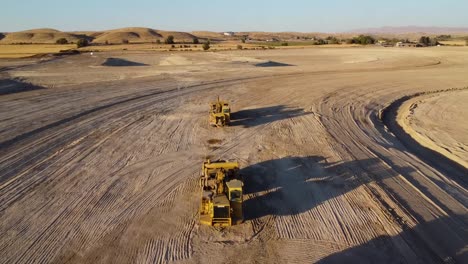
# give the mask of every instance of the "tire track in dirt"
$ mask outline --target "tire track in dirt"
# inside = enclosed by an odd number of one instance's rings
[[[342,93],[335,101],[323,102],[322,109],[325,114],[328,109],[334,109],[334,105],[340,106],[341,110],[334,113],[335,118],[340,121],[324,119],[324,123],[328,128],[329,133],[338,139],[347,141],[347,147],[342,152],[359,159],[371,155],[376,157],[389,167],[395,176],[388,177],[383,174],[384,168],[380,169],[382,175],[370,174],[386,192],[392,195],[395,203],[408,211],[397,212],[396,218],[402,218],[404,225],[414,226],[419,221],[430,221],[435,215],[444,216],[451,215],[458,225],[453,225],[447,221],[446,226],[440,227],[450,234],[464,233],[459,229],[466,225],[462,219],[457,219],[457,215],[462,215],[466,208],[454,200],[452,196],[436,186],[429,178],[444,177],[413,157],[408,158],[407,154],[399,154],[396,149],[405,149],[386,135],[381,133],[384,129],[378,129],[381,125],[376,118],[378,109],[376,105],[372,106],[372,97],[366,100],[366,95],[355,90],[351,93]],[[422,239],[441,259],[445,259],[450,254],[432,243],[425,234]],[[397,146],[391,148],[391,152],[373,139],[383,137]],[[459,236],[455,241],[451,238],[450,247],[456,247],[454,243],[463,243]],[[363,115],[362,109],[366,109],[364,115],[365,119],[360,119]],[[442,232],[434,235],[443,237]],[[445,188],[455,188],[449,185]]]
[[[53,134],[46,130],[20,141],[9,147],[8,154],[22,146],[33,155],[43,151],[50,159],[33,158],[30,164],[22,163],[19,151],[3,159],[19,166],[21,171],[31,169],[1,189],[0,197],[9,203],[0,213],[2,219],[0,226],[2,262],[52,262],[59,263],[110,262],[180,262],[233,261],[242,256],[245,261],[305,263],[317,261],[335,253],[372,242],[378,250],[396,262],[432,262],[454,256],[450,249],[459,247],[460,236],[452,236],[455,242],[437,250],[432,241],[445,240],[441,233],[451,234],[459,229],[463,235],[464,219],[454,217],[437,224],[443,229],[432,234],[430,230],[411,235],[397,236],[400,232],[418,225],[423,219],[461,212],[463,208],[447,191],[454,186],[447,182],[445,189],[434,183],[435,179],[442,179],[442,174],[404,151],[376,120],[377,113],[388,99],[402,95],[397,83],[389,89],[379,89],[373,86],[373,94],[361,86],[325,86],[334,78],[350,79],[361,74],[358,70],[323,73],[257,74],[262,76],[220,81],[176,90],[165,84],[157,88],[169,90],[159,95],[149,96],[158,90],[148,86],[136,95],[120,94],[117,99],[106,99],[101,101],[110,104],[144,95],[148,96],[97,111],[66,123]],[[208,155],[239,160],[246,180],[246,223],[227,229],[217,229],[198,225],[197,213],[199,198],[198,176],[201,160]],[[227,129],[213,130],[207,126],[206,102],[217,93],[230,97],[241,116]],[[412,67],[372,69],[363,72],[398,72]],[[211,139],[224,139],[218,144],[206,144]],[[446,67],[442,64],[418,69]]]

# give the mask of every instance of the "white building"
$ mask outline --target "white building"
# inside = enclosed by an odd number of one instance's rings
[[[224,32],[223,35],[228,36],[234,36],[235,33],[233,32]]]

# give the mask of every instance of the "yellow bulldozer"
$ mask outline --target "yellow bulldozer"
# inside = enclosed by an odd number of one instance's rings
[[[228,162],[224,160],[211,161],[208,159],[203,163],[202,172],[200,179],[200,184],[202,188],[202,195],[200,209],[200,222],[206,225],[226,227],[243,222],[243,184],[239,172],[239,164],[236,162]]]
[[[210,102],[209,122],[211,126],[220,127],[222,127],[230,124],[230,107],[228,102],[224,101],[220,101],[219,96],[216,102]]]

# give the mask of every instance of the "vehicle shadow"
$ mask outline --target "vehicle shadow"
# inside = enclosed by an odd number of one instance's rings
[[[386,179],[416,172],[412,168],[408,167],[389,168],[382,165],[380,159],[375,158],[342,162],[330,163],[322,156],[308,156],[306,157],[288,157],[261,162],[241,169],[245,184],[244,191],[248,197],[244,202],[244,214],[245,220],[254,220],[268,215],[279,216],[296,215],[310,210],[327,201],[345,194],[365,184],[372,182],[378,183]],[[325,257],[318,263],[446,263],[468,263],[468,254],[466,247],[468,240],[468,214],[456,215],[447,211],[448,215],[428,222],[423,220],[418,214],[413,214],[419,223],[416,227],[406,229],[397,236],[380,236],[364,244]],[[396,221],[400,222],[401,218],[390,211]],[[401,252],[406,252],[404,257]]]
[[[452,228],[454,224],[453,217],[447,216],[427,222],[423,222],[411,229],[407,229],[395,236],[380,236],[365,243],[325,257],[317,262],[321,264],[344,263],[357,263],[361,264],[372,263],[468,263],[468,254],[466,251],[466,246],[468,234],[466,230],[458,232]],[[397,248],[405,249],[398,252]],[[404,256],[401,252],[405,252]],[[401,243],[406,241],[406,244]],[[408,246],[412,249],[407,248]]]
[[[45,87],[34,85],[33,84],[14,79],[0,79],[0,95],[4,95],[9,94],[23,92],[42,89],[46,89]]]
[[[266,161],[241,169],[245,184],[244,193],[250,197],[244,201],[244,210],[245,220],[252,220],[269,215],[292,215],[305,212],[326,201],[344,194],[362,185],[372,181],[380,181],[388,177],[396,176],[395,172],[380,165],[379,159],[371,159],[334,163],[327,163],[323,157],[315,156],[307,157],[287,157],[279,159]],[[366,171],[372,171],[372,176]]]
[[[277,106],[265,107],[261,108],[241,110],[236,112],[231,113],[231,119],[230,126],[235,126],[252,127],[269,123],[285,119],[304,115],[309,114],[298,108],[289,108],[283,105],[279,105]]]

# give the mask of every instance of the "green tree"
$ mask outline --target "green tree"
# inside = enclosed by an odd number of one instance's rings
[[[77,42],[77,48],[79,48],[84,47],[89,45],[88,41],[85,39],[79,39]]]
[[[57,44],[68,44],[68,40],[65,38],[61,38],[57,40],[56,43]]]
[[[193,44],[199,44],[199,39],[197,38],[193,38]]]
[[[330,44],[339,44],[340,42],[337,38],[333,36],[329,36],[328,38],[327,36],[327,43]]]
[[[175,43],[174,40],[174,36],[170,35],[166,38],[165,43],[168,44],[174,44]]]
[[[431,45],[431,41],[430,37],[425,36],[421,36],[419,40],[419,44],[420,43],[428,46]]]
[[[321,39],[317,39],[316,41],[315,39],[314,45],[323,45],[327,43],[325,40]]]
[[[357,44],[366,45],[373,44],[375,43],[375,39],[371,36],[367,35],[360,35],[360,36],[353,38],[353,43]]]
[[[210,49],[210,41],[209,40],[202,45],[203,50],[207,51],[208,50]]]

